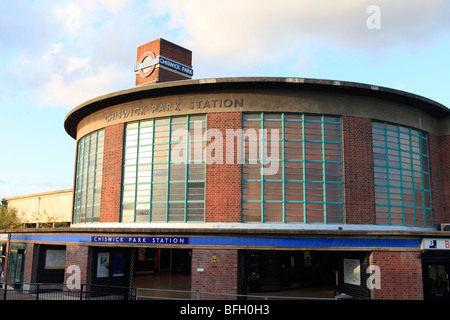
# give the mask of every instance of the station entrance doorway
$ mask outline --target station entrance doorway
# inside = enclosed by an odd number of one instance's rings
[[[344,251],[271,250],[258,250],[256,251],[244,251],[243,256],[243,265],[245,269],[242,290],[249,295],[300,297],[325,298],[334,298],[337,294],[344,293],[351,296],[366,299],[370,297],[370,293],[365,285],[367,277],[366,271],[369,261],[370,252]],[[357,282],[352,279],[357,277]]]
[[[190,293],[184,292],[175,292],[178,291],[190,291],[191,287],[191,279],[190,275],[191,269],[191,250],[187,249],[155,248],[137,248],[134,264],[133,288],[138,288],[139,295],[153,297],[166,297],[186,298],[190,297]]]

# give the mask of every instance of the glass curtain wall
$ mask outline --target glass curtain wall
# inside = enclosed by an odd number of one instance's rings
[[[342,145],[341,118],[337,117],[318,115],[283,113],[252,113],[243,115],[244,138],[243,185],[243,222],[316,223],[343,223],[344,217]],[[279,170],[273,170],[274,166]]]
[[[429,160],[428,133],[419,130],[399,125],[382,122],[373,121],[372,130],[374,165],[375,184],[376,214],[377,224],[415,226],[432,226],[432,212],[431,193]]]
[[[78,141],[77,160],[76,182],[75,184],[74,215],[73,222],[77,223],[100,222],[100,216],[102,184],[103,162],[104,138],[104,129],[91,133],[85,136]]]
[[[206,115],[201,115],[186,116],[151,119],[126,124],[122,208],[122,222],[181,222],[204,221],[205,197],[206,164],[203,160],[203,154],[206,144]]]

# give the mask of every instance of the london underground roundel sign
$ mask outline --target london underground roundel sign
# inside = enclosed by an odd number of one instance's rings
[[[134,70],[142,77],[148,77],[153,71],[155,67],[155,66],[158,62],[158,60],[153,52],[148,51],[143,54],[136,65],[135,66]]]

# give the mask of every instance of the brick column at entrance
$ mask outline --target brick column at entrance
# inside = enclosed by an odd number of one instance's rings
[[[92,248],[87,246],[67,245],[66,249],[65,272],[64,279],[64,283],[74,284],[71,277],[79,276],[80,284],[90,284],[90,276],[92,264],[91,261],[91,256]],[[79,269],[80,273],[78,275],[77,273]]]
[[[371,299],[414,300],[423,300],[423,282],[421,256],[419,252],[382,252],[374,251],[370,257],[370,265],[377,265],[380,269],[381,289],[371,289]]]
[[[238,291],[238,250],[224,250],[192,249],[192,265],[191,288],[192,291],[206,292],[211,293],[230,294],[230,296],[209,294],[200,294],[200,298],[205,300],[209,299],[224,300],[229,299],[234,300]],[[192,293],[192,299],[197,299],[196,293]]]
[[[27,245],[25,257],[23,276],[23,281],[25,290],[30,289],[29,286],[30,283],[37,283],[38,262],[39,250],[40,246],[36,244],[30,243]]]

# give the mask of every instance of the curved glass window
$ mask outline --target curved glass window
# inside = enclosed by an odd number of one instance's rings
[[[203,160],[203,153],[206,143],[205,137],[206,121],[206,115],[187,115],[189,116],[172,117],[144,120],[127,124],[125,135],[123,191],[122,200],[122,222],[179,222],[204,221],[205,197],[206,164]]]
[[[104,129],[91,133],[85,136],[78,141],[76,178],[74,198],[74,212],[73,223],[100,222],[100,217],[102,182],[103,159],[104,139]]]
[[[277,222],[286,223],[290,222],[307,223],[343,223],[344,217],[343,186],[342,142],[341,121],[340,117],[317,115],[282,113],[252,113],[243,115],[244,152],[243,171],[243,222]]]
[[[411,128],[389,123],[373,121],[372,126],[375,185],[376,215],[377,224],[416,226],[432,226],[432,210],[428,142],[428,136],[426,132]]]

